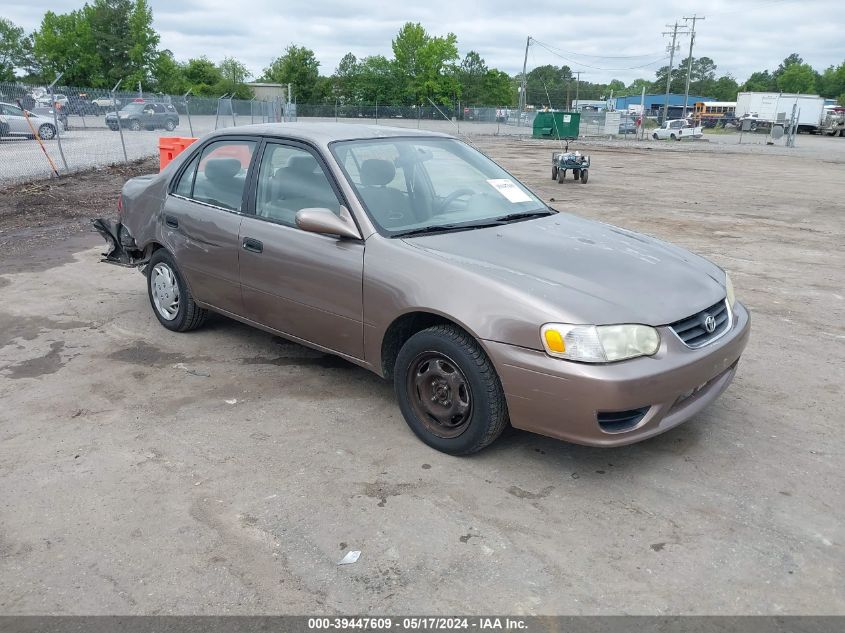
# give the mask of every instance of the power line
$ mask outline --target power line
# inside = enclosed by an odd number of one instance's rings
[[[589,65],[579,61],[568,58],[547,47],[540,42],[532,38],[532,43],[535,43],[554,55],[576,66],[588,68],[592,70],[611,71],[633,70],[637,69],[646,68],[665,61],[668,57],[664,56],[659,59],[654,60],[644,64],[628,67],[622,67],[608,68]]]
[[[613,56],[605,55],[597,55],[567,51],[546,43],[540,41],[532,37],[532,41],[537,43],[548,49],[553,49],[561,53],[579,57],[587,57],[597,59],[632,59],[649,58],[659,54],[659,51],[646,53],[638,55]]]
[[[671,77],[677,38],[679,31],[680,27],[677,21],[672,25],[667,25],[668,27],[674,29],[670,32],[663,32],[664,36],[671,34],[672,36],[672,42],[670,48],[670,58],[667,76],[666,91],[664,100],[663,115],[662,123],[665,123],[668,119],[668,106],[671,83]],[[681,34],[689,32],[684,30],[680,30]]]

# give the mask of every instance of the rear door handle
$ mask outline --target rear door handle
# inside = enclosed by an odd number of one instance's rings
[[[248,237],[244,237],[242,244],[243,248],[248,251],[258,253],[263,253],[263,244],[261,241]]]
[[[179,224],[178,220],[175,216],[167,215],[165,217],[165,223],[167,227],[174,228],[178,228]]]

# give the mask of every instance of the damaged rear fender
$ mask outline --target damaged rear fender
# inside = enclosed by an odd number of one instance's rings
[[[149,259],[149,254],[138,247],[133,237],[122,223],[104,218],[91,219],[93,226],[106,241],[108,250],[100,261],[128,267],[136,267],[145,264]]]

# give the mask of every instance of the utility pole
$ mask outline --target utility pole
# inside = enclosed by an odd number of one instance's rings
[[[582,73],[582,71],[573,71],[576,76],[576,91],[575,102],[578,103],[578,109],[580,110],[579,96],[579,92],[580,76]]]
[[[521,83],[517,122],[517,127],[521,127],[522,115],[526,105],[526,97],[527,79],[526,75],[527,69],[527,60],[530,43],[532,38],[529,35],[527,38],[525,52]]]
[[[693,55],[693,49],[695,37],[695,24],[697,20],[704,20],[706,17],[700,17],[695,14],[691,17],[683,17],[684,21],[688,22],[692,22],[690,34],[690,43],[688,59],[688,64],[686,82],[684,108],[684,116],[687,115],[688,102],[691,78],[691,74]]]
[[[666,88],[663,111],[662,124],[668,119],[668,108],[674,58],[678,33],[680,28],[677,21],[672,25],[667,25],[667,27],[674,29],[670,32],[664,32],[663,35],[672,35],[672,43],[670,47],[670,61],[667,76]]]

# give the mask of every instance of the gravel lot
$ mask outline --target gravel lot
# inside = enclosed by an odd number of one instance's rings
[[[112,208],[107,189],[129,172],[56,181],[41,228],[32,228],[41,216],[30,207],[42,194],[20,189],[2,192],[0,211],[0,447],[0,611],[6,614],[463,613],[570,614],[845,614],[845,495],[842,484],[845,365],[845,231],[842,181],[845,140],[800,137],[798,153],[763,146],[732,148],[715,144],[646,146],[594,144],[589,185],[552,182],[549,161],[555,143],[479,137],[476,142],[558,208],[659,236],[708,256],[731,272],[739,297],[753,310],[753,335],[733,385],[714,405],[685,425],[641,445],[595,450],[514,431],[474,458],[453,458],[432,451],[415,439],[398,413],[390,387],[366,371],[222,318],[195,334],[172,334],[159,326],[148,305],[142,275],[98,263],[99,237],[80,231],[79,216]],[[352,548],[364,552],[356,564],[338,568],[336,561]]]

